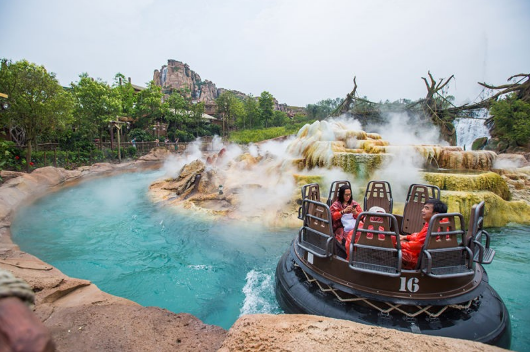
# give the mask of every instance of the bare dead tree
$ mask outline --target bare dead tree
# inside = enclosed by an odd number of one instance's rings
[[[517,74],[507,79],[508,82],[519,78],[517,82],[498,86],[491,85],[484,82],[476,82],[486,89],[492,90],[497,92],[488,98],[474,104],[465,104],[461,106],[447,109],[448,112],[453,113],[457,113],[466,110],[472,110],[485,108],[489,109],[492,103],[498,100],[500,97],[513,92],[517,92],[517,98],[530,103],[530,74]]]
[[[348,113],[352,108],[352,107],[357,101],[371,104],[375,104],[374,103],[362,98],[358,97],[357,94],[357,89],[356,76],[354,76],[353,83],[354,83],[354,87],[352,91],[346,95],[346,97],[342,102],[330,115],[331,116],[339,116],[343,114]]]

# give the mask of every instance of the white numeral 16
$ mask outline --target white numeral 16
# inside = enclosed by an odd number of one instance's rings
[[[402,292],[407,292],[405,291],[412,292],[417,292],[419,289],[419,283],[418,285],[419,279],[417,278],[409,278],[408,281],[406,277],[400,277],[400,287],[399,291]]]

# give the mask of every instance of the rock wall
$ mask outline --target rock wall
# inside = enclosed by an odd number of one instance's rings
[[[189,65],[175,60],[168,60],[168,65],[163,65],[160,71],[155,69],[153,79],[156,84],[162,87],[164,92],[169,92],[172,90],[176,90],[189,91],[189,96],[193,99],[206,102],[214,101],[219,95],[218,90],[213,82],[207,80],[203,82],[200,76],[194,71],[190,69]]]
[[[230,90],[222,88],[217,88],[214,82],[207,80],[202,80],[199,74],[190,69],[189,65],[176,60],[169,59],[167,65],[162,66],[160,70],[155,70],[153,76],[153,81],[158,85],[162,87],[163,92],[168,93],[174,90],[189,90],[189,97],[200,102],[204,102],[206,105],[205,113],[213,115],[217,112],[211,105],[215,105],[215,101],[224,91],[230,91],[242,100],[248,97],[248,95],[236,90]],[[305,114],[305,109],[298,107],[292,107],[285,104],[281,104],[274,98],[274,109],[280,111],[285,112],[289,117],[293,117],[297,113]]]

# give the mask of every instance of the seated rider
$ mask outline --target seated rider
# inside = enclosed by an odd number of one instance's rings
[[[425,202],[421,212],[423,220],[425,221],[424,226],[420,232],[409,235],[400,235],[402,254],[403,269],[408,269],[415,270],[419,256],[425,241],[430,220],[434,214],[447,213],[448,206],[438,199],[430,199]]]
[[[340,187],[337,199],[330,207],[330,209],[332,216],[332,225],[336,240],[343,246],[345,245],[346,237],[347,232],[343,231],[346,223],[347,231],[353,230],[358,214],[362,212],[362,209],[360,205],[352,199],[352,191],[349,185],[344,185]]]

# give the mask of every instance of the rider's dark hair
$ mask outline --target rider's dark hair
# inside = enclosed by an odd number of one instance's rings
[[[427,204],[432,204],[433,206],[433,213],[447,213],[448,207],[445,203],[438,199],[433,199],[431,198],[424,203]]]
[[[344,201],[344,197],[345,191],[349,189],[351,193],[351,187],[347,185],[344,185],[339,188],[338,199],[342,204]],[[348,204],[351,204],[353,199],[352,195],[348,201]]]

